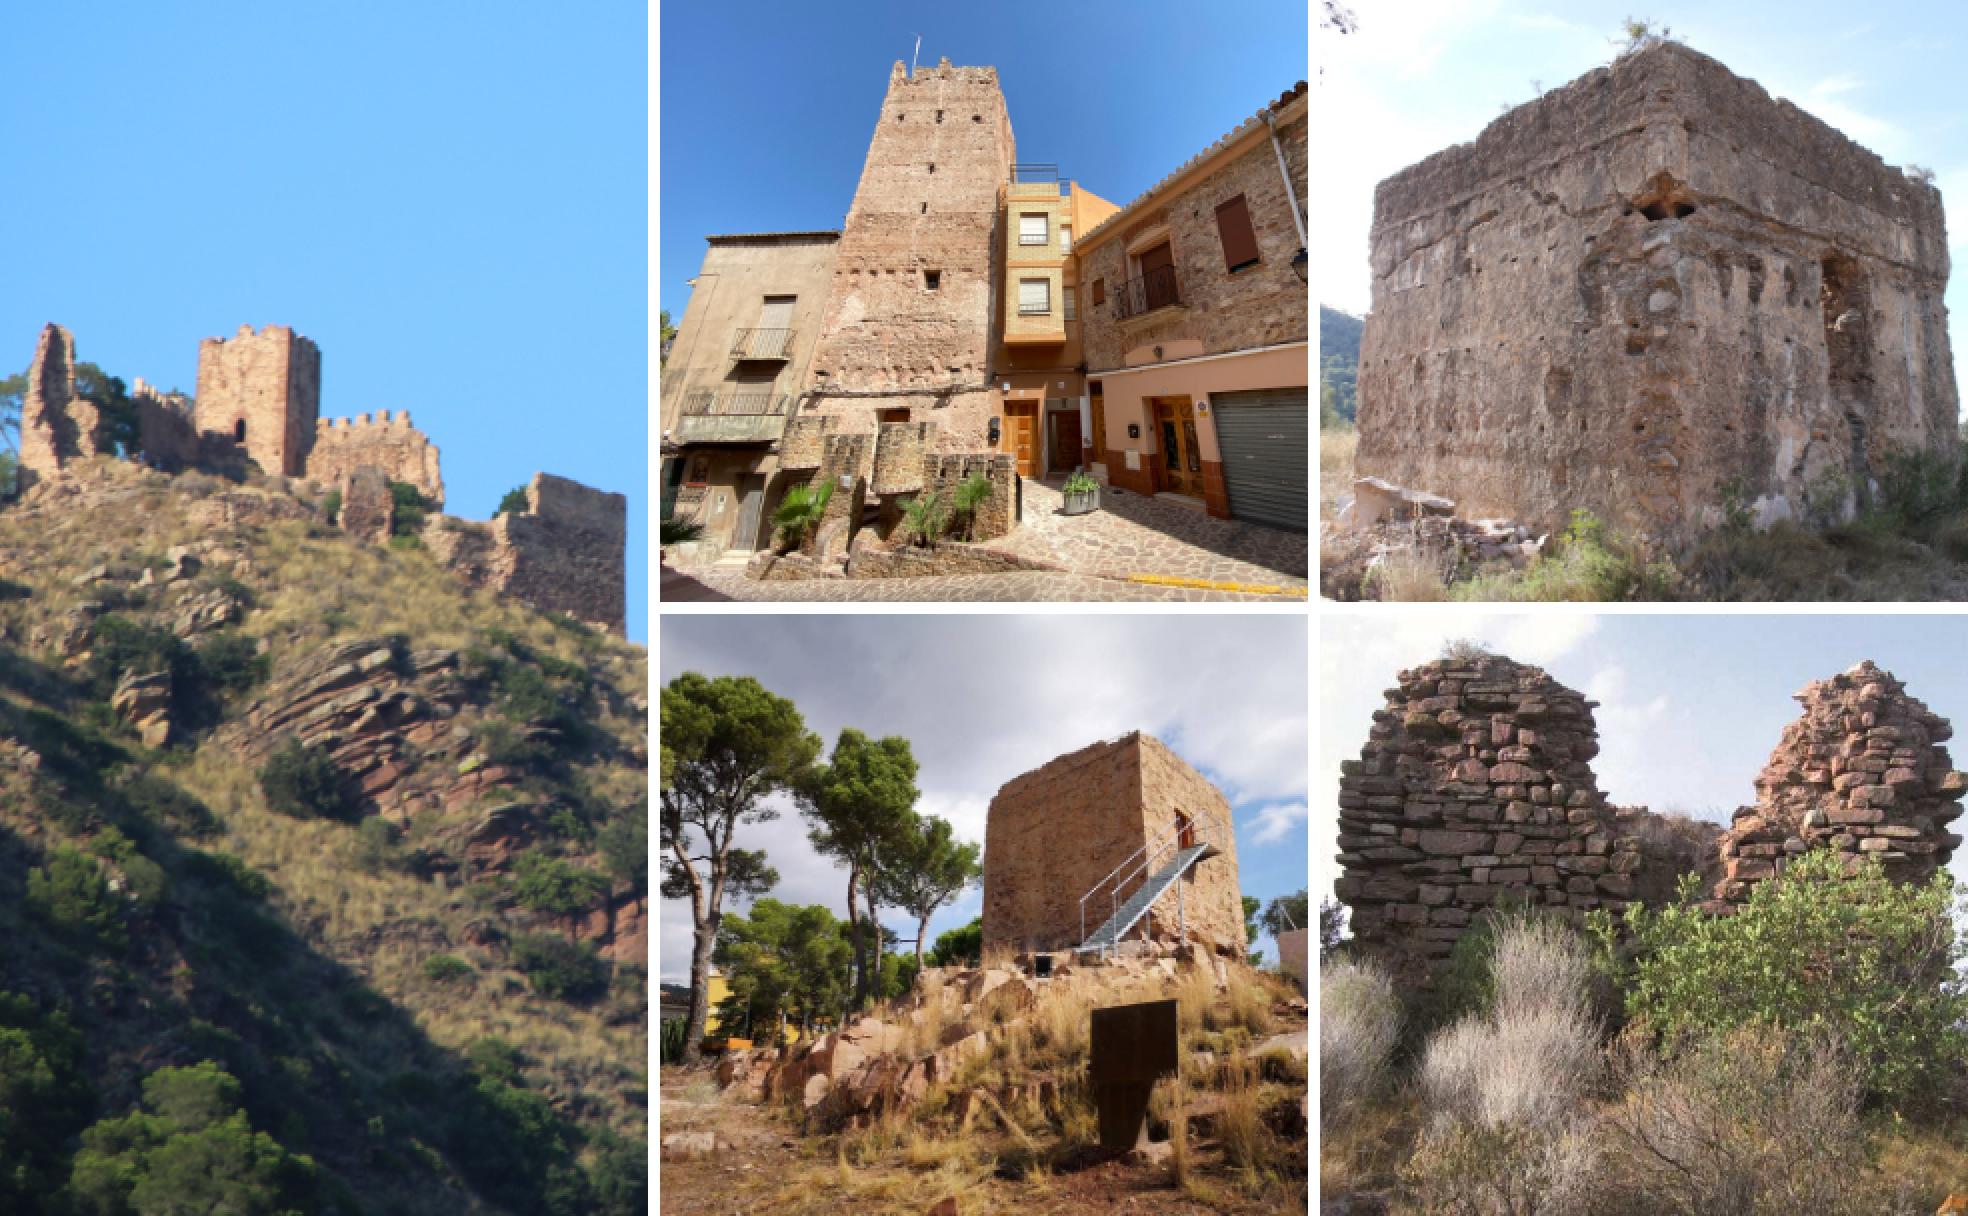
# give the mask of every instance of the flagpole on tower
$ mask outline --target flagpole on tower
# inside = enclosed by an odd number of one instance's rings
[[[915,74],[920,47],[921,36],[919,34],[915,43],[915,48],[912,52],[912,56],[910,74],[912,78]]]

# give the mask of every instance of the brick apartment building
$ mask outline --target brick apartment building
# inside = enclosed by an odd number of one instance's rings
[[[700,522],[712,547],[740,553],[769,546],[777,504],[792,486],[823,477],[845,488],[830,513],[885,527],[913,495],[980,466],[969,457],[1000,457],[986,466],[1017,503],[1016,477],[1059,477],[1080,469],[1132,493],[1173,496],[1211,514],[1304,531],[1306,519],[1308,335],[1304,224],[1307,122],[1303,81],[1127,207],[1117,207],[1046,166],[1020,165],[996,69],[941,64],[912,72],[894,64],[855,196],[840,230],[713,236],[662,377],[663,513]]]

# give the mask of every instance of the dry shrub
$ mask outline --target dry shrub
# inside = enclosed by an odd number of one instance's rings
[[[1418,544],[1389,551],[1367,573],[1362,591],[1366,597],[1389,602],[1441,602],[1449,599],[1449,583],[1454,572],[1452,556],[1444,551],[1432,551]]]
[[[1609,1133],[1608,1179],[1652,1210],[1698,1216],[1762,1216],[1803,1212],[1856,1216],[1900,1210],[1866,1156],[1866,1136],[1859,1117],[1862,1071],[1848,1053],[1828,1039],[1796,1037],[1769,1029],[1747,1028],[1664,1052],[1653,1047],[1643,1026],[1622,1035],[1613,1052],[1614,1072],[1626,1093],[1606,1114],[1603,1125]]]
[[[1390,1058],[1399,1037],[1401,1008],[1390,977],[1373,963],[1337,960],[1320,968],[1319,1026],[1321,1127],[1327,1128],[1343,1117],[1349,1119],[1378,1096],[1385,1081]]]
[[[1534,1128],[1513,1124],[1493,1125],[1462,1123],[1424,1136],[1404,1175],[1421,1211],[1442,1216],[1584,1216],[1594,1210],[1596,1157],[1589,1128]],[[1632,1216],[1636,1209],[1619,1209]]]
[[[1337,513],[1339,499],[1350,490],[1354,474],[1354,460],[1358,445],[1358,430],[1350,428],[1321,429],[1319,437],[1320,489],[1320,519],[1331,520]]]

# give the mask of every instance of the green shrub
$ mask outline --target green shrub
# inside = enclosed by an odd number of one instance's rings
[[[269,669],[269,658],[260,652],[257,640],[238,632],[229,630],[215,634],[200,645],[196,653],[199,668],[205,684],[220,693],[231,694],[248,690],[266,679]]]
[[[343,499],[342,493],[338,488],[329,491],[322,501],[321,509],[327,523],[331,526],[336,526],[339,522],[339,514]]]
[[[391,535],[393,539],[416,537],[422,528],[432,504],[416,487],[407,483],[391,481],[389,485],[392,498],[392,512]]]
[[[514,891],[520,903],[531,909],[555,915],[571,915],[588,909],[607,889],[607,880],[597,873],[562,859],[530,851],[519,857],[514,868]]]
[[[486,1037],[473,1042],[466,1052],[467,1061],[479,1076],[511,1085],[523,1085],[524,1055],[507,1040],[496,1037]]]
[[[271,892],[271,884],[268,878],[239,857],[225,852],[187,853],[184,864],[199,880],[255,901],[263,899]]]
[[[1574,509],[1567,529],[1525,571],[1483,575],[1451,587],[1451,597],[1458,600],[1605,602],[1669,599],[1677,592],[1679,576],[1672,565],[1611,532],[1589,511]]]
[[[429,981],[442,984],[448,984],[471,976],[474,970],[469,963],[455,955],[447,954],[438,954],[427,959],[423,968],[424,977]]]
[[[646,890],[648,858],[647,841],[647,803],[645,798],[606,824],[600,831],[597,841],[607,872],[616,879],[630,883],[638,893]]]
[[[98,862],[71,846],[62,845],[50,855],[47,865],[29,870],[27,886],[27,905],[56,931],[82,945],[120,951],[127,943],[122,917],[122,902],[109,887]]]
[[[834,483],[830,479],[815,487],[811,482],[789,487],[774,514],[774,521],[782,537],[782,545],[785,550],[797,548],[803,541],[808,531],[817,526],[823,517],[833,492]]]
[[[374,874],[400,867],[404,861],[398,844],[399,830],[395,825],[379,816],[371,816],[361,820],[358,826],[354,855],[355,864],[366,873]]]
[[[558,934],[516,935],[511,944],[511,956],[515,967],[525,974],[534,992],[546,997],[573,1002],[591,1001],[606,992],[607,984],[607,967],[589,944],[575,942]]]
[[[1922,887],[1893,881],[1875,859],[1848,873],[1838,854],[1819,849],[1795,860],[1779,875],[1755,885],[1746,904],[1730,917],[1713,916],[1697,906],[1698,881],[1684,878],[1678,902],[1654,911],[1633,903],[1625,919],[1634,958],[1626,985],[1628,1010],[1672,1042],[1680,1036],[1715,1037],[1751,1025],[1831,1033],[1852,1053],[1871,1096],[1901,1107],[1931,1103],[1957,1084],[1968,1056],[1968,985],[1957,970],[1966,957],[1951,920],[1954,887],[1944,872]],[[1593,922],[1600,934],[1610,935],[1610,922],[1602,915]]]
[[[526,486],[522,485],[513,488],[505,492],[493,514],[495,517],[502,514],[525,514],[529,509],[529,500]]]
[[[40,1212],[43,1199],[57,1191],[66,1172],[66,1142],[84,1127],[92,1097],[84,1072],[83,1040],[60,1011],[43,1015],[32,998],[0,991],[0,1212]]]
[[[988,476],[981,472],[971,474],[953,490],[951,504],[954,519],[961,522],[963,538],[968,541],[974,538],[977,511],[992,493],[992,486]]]
[[[917,494],[905,507],[899,530],[917,546],[930,546],[947,528],[949,511],[938,491]]]
[[[355,812],[353,801],[345,791],[341,772],[326,750],[305,745],[297,738],[290,738],[261,768],[258,779],[268,805],[273,810],[300,818],[349,819]]]
[[[123,802],[129,810],[146,821],[161,826],[180,836],[198,839],[211,836],[218,831],[219,823],[209,808],[167,779],[144,772],[124,780],[120,787]]]
[[[175,683],[180,676],[189,674],[190,652],[170,630],[140,624],[116,613],[106,613],[95,620],[91,628],[90,654],[86,669],[98,696],[106,699],[113,693],[118,682],[125,674],[144,675],[156,672],[170,672]]]

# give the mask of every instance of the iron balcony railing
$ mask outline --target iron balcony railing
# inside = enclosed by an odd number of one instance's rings
[[[1115,320],[1122,320],[1181,303],[1174,267],[1163,267],[1122,283],[1116,288],[1113,298]]]
[[[1019,162],[1011,167],[1011,179],[1013,183],[1032,182],[1048,182],[1054,185],[1059,185],[1059,166],[1048,162],[1028,160]]]
[[[754,328],[737,331],[733,349],[733,358],[740,360],[785,360],[790,358],[796,331],[792,329],[766,329]]]
[[[753,416],[789,414],[794,398],[788,394],[761,391],[703,390],[690,395],[683,403],[682,415]]]

